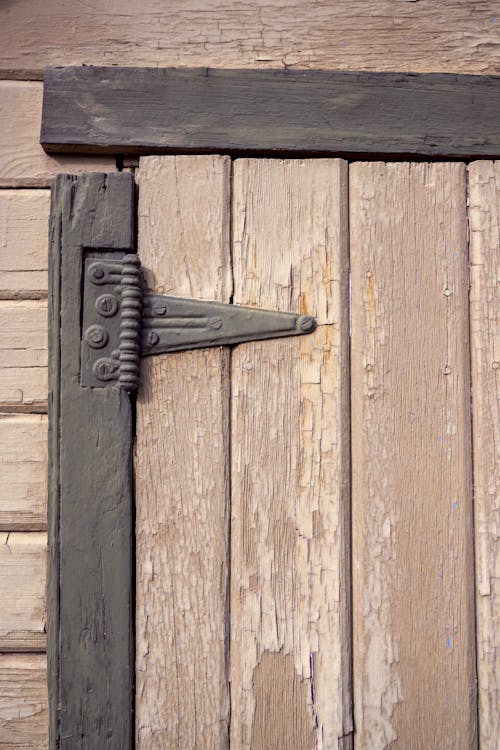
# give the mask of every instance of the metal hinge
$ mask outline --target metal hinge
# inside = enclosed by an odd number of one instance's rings
[[[83,386],[99,387],[116,384],[127,392],[135,392],[139,383],[139,363],[142,356],[223,345],[231,345],[250,341],[311,333],[316,327],[315,319],[307,315],[257,309],[222,303],[157,295],[146,291],[139,258],[131,254],[117,260],[86,258],[84,272],[81,359],[81,382]]]

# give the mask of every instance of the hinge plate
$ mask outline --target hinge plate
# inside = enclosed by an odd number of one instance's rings
[[[128,255],[121,259],[107,260],[86,259],[84,269],[81,362],[81,383],[85,386],[100,387],[116,383],[129,392],[137,389],[139,377],[139,361],[142,356],[224,345],[233,345],[249,341],[306,334],[316,330],[316,321],[311,316],[285,312],[272,311],[223,303],[158,295],[145,292],[139,258],[134,255]]]

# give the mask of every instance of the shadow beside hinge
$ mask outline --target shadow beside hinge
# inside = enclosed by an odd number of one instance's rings
[[[84,288],[81,363],[81,383],[85,386],[101,387],[107,384],[117,384],[129,393],[135,391],[139,383],[139,357],[206,347],[237,344],[250,341],[307,334],[315,331],[316,321],[311,316],[292,313],[272,311],[215,302],[156,295],[145,291],[139,257],[127,254],[123,259],[117,261],[86,259],[84,271]]]

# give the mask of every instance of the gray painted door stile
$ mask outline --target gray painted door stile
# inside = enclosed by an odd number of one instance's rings
[[[87,388],[80,384],[81,293],[84,257],[119,257],[134,251],[134,184],[132,174],[85,174],[79,176],[59,175],[53,185],[50,227],[49,351],[50,373],[49,420],[49,519],[48,638],[50,726],[50,749],[124,750],[133,746],[133,600],[132,511],[133,495],[131,451],[132,441],[132,412],[129,396],[118,388]]]

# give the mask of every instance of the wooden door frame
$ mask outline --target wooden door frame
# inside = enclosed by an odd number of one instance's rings
[[[49,271],[49,492],[48,639],[50,723],[50,748],[101,747],[116,750],[134,746],[134,629],[133,482],[132,473],[133,409],[129,396],[115,387],[83,388],[79,381],[81,287],[84,258],[136,252],[134,182],[131,173],[58,175],[52,189]],[[48,152],[139,154],[144,153],[221,153],[263,156],[330,156],[375,159],[488,159],[500,157],[500,77],[463,75],[266,70],[237,70],[72,67],[46,69],[41,142]]]

